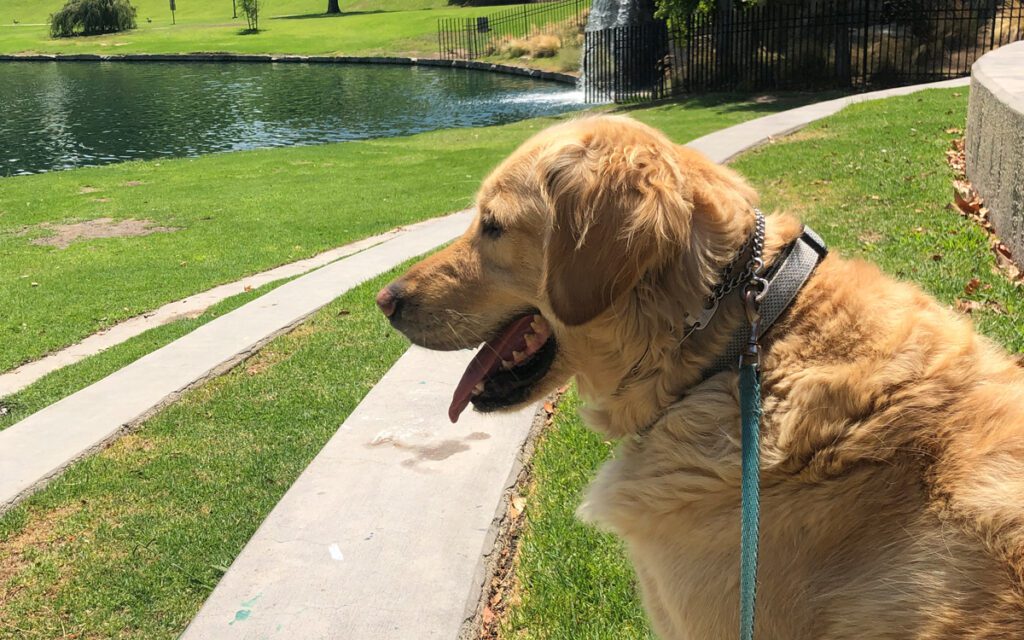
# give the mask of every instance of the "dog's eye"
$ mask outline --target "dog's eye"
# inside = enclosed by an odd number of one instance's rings
[[[484,218],[481,223],[481,230],[482,234],[493,239],[495,239],[501,236],[503,232],[503,228],[492,218]]]

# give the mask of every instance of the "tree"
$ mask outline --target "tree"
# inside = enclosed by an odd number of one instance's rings
[[[259,30],[259,16],[263,0],[241,0],[240,4],[243,12],[246,18],[248,27],[247,31],[250,33],[257,33]]]
[[[136,10],[128,0],[69,0],[64,7],[50,16],[51,37],[70,37],[78,35],[94,35],[134,29],[136,25]]]
[[[328,0],[327,14],[340,14],[341,12],[339,4],[339,0]]]

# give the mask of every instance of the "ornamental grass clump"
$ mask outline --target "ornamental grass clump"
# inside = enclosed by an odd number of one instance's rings
[[[118,32],[136,28],[136,8],[127,0],[69,0],[62,9],[50,16],[50,29],[52,38],[71,37],[79,35],[93,35]]]

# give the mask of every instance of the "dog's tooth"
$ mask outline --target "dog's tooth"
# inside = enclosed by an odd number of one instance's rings
[[[506,369],[510,369],[514,366],[514,362],[506,360],[502,360],[501,363],[503,368]]]
[[[538,350],[544,343],[544,339],[539,336],[535,334],[528,334],[525,336],[525,340],[528,352],[532,353]]]
[[[482,381],[476,384],[473,390],[473,395],[478,395],[484,391],[485,387],[485,383]]]
[[[512,355],[514,363],[518,364],[522,362],[526,359],[526,354],[522,351],[513,351]]]

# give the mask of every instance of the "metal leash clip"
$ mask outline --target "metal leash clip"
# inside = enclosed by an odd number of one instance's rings
[[[748,323],[750,327],[750,332],[746,348],[740,356],[739,363],[740,367],[751,365],[757,370],[760,364],[760,349],[759,342],[761,317],[760,312],[760,304],[768,285],[768,281],[761,276],[764,266],[763,260],[759,255],[753,258],[753,267],[750,281],[744,289],[744,306]]]

